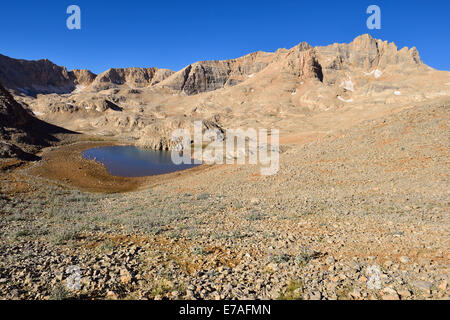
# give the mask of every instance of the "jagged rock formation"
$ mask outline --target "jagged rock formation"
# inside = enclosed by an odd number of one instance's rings
[[[237,85],[265,68],[271,61],[274,56],[274,53],[256,52],[240,58],[236,59],[220,61],[204,61],[195,63],[174,74],[162,83],[160,86],[183,92],[188,95],[211,91],[226,87]]]
[[[23,94],[29,96],[35,96],[38,94],[47,94],[54,93],[61,94],[73,92],[80,86],[85,87],[90,85],[94,80],[96,75],[88,70],[75,70],[69,71],[64,67],[58,66],[47,59],[35,61],[19,60],[0,55],[0,80],[4,86],[18,94]]]
[[[368,73],[376,70],[380,71],[389,68],[404,74],[413,70],[420,71],[424,65],[416,48],[404,48],[399,51],[395,44],[373,38],[369,35],[364,35],[356,38],[351,44],[335,44],[324,47],[318,47],[317,51],[320,56],[319,62],[323,67],[326,79],[329,84],[334,77],[336,73],[340,71],[348,71],[362,70]]]
[[[312,79],[316,79],[323,82],[323,76],[322,67],[318,61],[317,58],[316,50],[307,43],[303,42],[285,53],[283,56],[280,51],[279,55],[282,56],[277,60],[279,61],[280,73],[287,73],[296,77],[301,80]]]
[[[65,67],[58,66],[48,60],[30,61],[13,59],[0,54],[0,81],[4,84],[6,88],[11,89],[18,93],[32,96],[38,93],[67,93],[74,90],[75,86],[70,74]]]
[[[124,68],[118,69],[114,68],[106,71],[99,75],[95,80],[93,84],[93,88],[102,90],[110,88],[109,84],[116,85],[121,85],[126,84],[133,88],[140,88],[152,86],[162,81],[174,73],[173,71],[167,69],[149,68]]]
[[[83,95],[75,96],[71,99],[66,98],[55,94],[45,95],[39,96],[40,103],[46,106],[46,112],[53,114],[72,114],[77,112],[96,113],[101,113],[105,112],[109,110],[116,111],[122,111],[123,109],[116,104],[109,100],[108,101],[108,97],[98,96],[94,96],[87,98]]]
[[[85,87],[89,86],[95,79],[97,75],[88,70],[83,69],[81,70],[76,70],[69,71],[69,75],[71,79],[75,85],[79,85]]]
[[[368,35],[362,35],[348,43],[317,47],[302,43],[290,49],[280,49],[273,53],[257,52],[235,59],[220,61],[206,61],[194,63],[175,73],[167,69],[147,68],[111,69],[97,76],[85,70],[66,71],[63,67],[51,66],[61,76],[43,77],[47,79],[69,79],[75,90],[66,95],[52,94],[29,96],[22,94],[15,98],[28,105],[39,118],[75,131],[101,135],[116,136],[150,148],[173,148],[168,139],[172,130],[184,125],[190,128],[194,119],[198,120],[211,121],[219,128],[251,127],[256,128],[280,128],[282,136],[295,136],[305,132],[321,133],[342,127],[347,127],[356,122],[375,117],[382,113],[394,113],[406,106],[434,99],[450,97],[450,73],[433,69],[424,64],[415,48],[399,50],[395,44],[375,39]],[[9,75],[12,85],[22,78],[21,83],[47,83],[36,75],[28,77],[0,68],[0,78]],[[22,65],[37,64],[14,61]],[[45,65],[50,62],[38,62]]]
[[[146,126],[135,145],[145,148],[160,150],[170,150],[179,147],[180,151],[182,149],[182,145],[181,141],[172,139],[172,133],[178,129],[186,129],[190,131],[191,137],[193,137],[194,120],[191,120],[179,118],[174,118],[170,119],[167,119],[163,121],[154,123]],[[225,132],[216,122],[207,120],[202,122],[202,130],[203,134],[207,130],[214,130],[219,138]]]
[[[29,61],[25,60],[19,60],[0,55],[0,80],[8,89],[12,90],[16,93],[28,96],[35,96],[39,94],[52,94],[50,93],[62,94],[81,91],[93,84],[93,90],[104,90],[119,85],[126,84],[133,88],[138,88],[152,86],[162,81],[174,73],[173,71],[165,69],[151,68],[136,68],[110,69],[97,76],[89,70],[75,70],[69,71],[64,67],[58,66],[48,60]]]

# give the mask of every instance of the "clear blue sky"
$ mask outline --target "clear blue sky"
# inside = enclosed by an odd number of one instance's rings
[[[336,42],[348,42],[360,34],[369,33],[375,37],[394,42],[399,46],[417,47],[425,63],[442,70],[450,70],[450,0],[398,0],[380,1],[374,0],[310,1],[297,0],[219,1],[169,1],[133,1],[76,0],[32,1],[2,1],[0,12],[0,53],[16,58],[29,59],[46,58],[69,69],[86,68],[99,73],[111,67],[161,67],[178,70],[193,62],[202,60],[235,58],[257,50],[274,51],[280,47],[289,48],[303,41],[316,45],[326,45]],[[66,28],[66,8],[72,4],[80,5],[82,13],[82,31],[71,31]],[[366,8],[372,4],[380,5],[382,12],[382,30],[368,30],[366,26]]]

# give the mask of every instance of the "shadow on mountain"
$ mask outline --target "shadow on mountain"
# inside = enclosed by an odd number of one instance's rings
[[[53,125],[36,118],[33,115],[14,99],[12,95],[0,84],[0,158],[17,158],[22,160],[33,161],[39,160],[39,157],[35,155],[40,149],[58,144],[62,139],[66,139],[70,135],[77,135],[78,133]]]

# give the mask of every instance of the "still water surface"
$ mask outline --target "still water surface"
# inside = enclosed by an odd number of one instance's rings
[[[111,175],[123,177],[136,177],[149,176],[174,172],[188,169],[197,166],[193,164],[186,164],[176,165],[171,161],[171,151],[158,151],[140,148],[133,146],[109,146],[90,149],[82,152],[83,159],[94,160],[103,164]]]

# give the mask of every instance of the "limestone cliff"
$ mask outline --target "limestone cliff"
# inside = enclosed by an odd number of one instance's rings
[[[188,66],[170,77],[160,84],[161,87],[165,87],[182,92],[188,95],[192,95],[204,92],[213,91],[222,88],[236,85],[252,77],[257,73],[264,69],[272,60],[274,56],[274,53],[256,52],[240,58],[221,61],[207,61],[197,62]]]
[[[97,89],[105,89],[109,88],[109,85],[121,85],[126,84],[133,88],[140,88],[152,86],[162,81],[174,73],[173,71],[167,69],[149,68],[112,68],[97,76],[92,86]]]
[[[75,90],[75,84],[70,74],[65,67],[61,67],[56,65],[47,59],[35,61],[19,60],[0,55],[0,80],[5,87],[18,93],[32,96],[41,93],[67,93]]]

